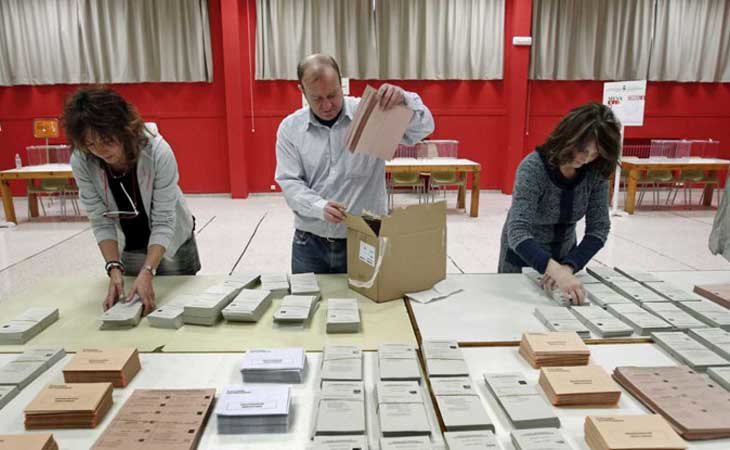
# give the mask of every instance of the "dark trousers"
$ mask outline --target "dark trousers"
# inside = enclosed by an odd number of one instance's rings
[[[321,237],[305,231],[295,230],[292,247],[292,273],[306,273],[311,272],[319,274],[336,273],[347,273],[347,243],[346,239],[330,239]]]

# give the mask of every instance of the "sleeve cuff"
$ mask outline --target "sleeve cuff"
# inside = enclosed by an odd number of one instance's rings
[[[533,239],[526,239],[515,247],[515,252],[526,262],[532,267],[543,275],[550,259],[550,254],[546,251]]]
[[[562,263],[572,266],[575,272],[582,270],[586,265],[604,245],[603,241],[597,237],[590,235],[586,235],[578,246],[572,249],[563,260]]]
[[[313,204],[312,211],[313,215],[320,219],[321,220],[325,220],[324,213],[324,209],[328,202],[328,201],[324,199],[320,199]]]

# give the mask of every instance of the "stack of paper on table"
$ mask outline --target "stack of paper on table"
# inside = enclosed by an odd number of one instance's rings
[[[681,330],[686,330],[692,328],[701,328],[709,326],[695,318],[679,307],[674,303],[646,303],[642,305],[645,309],[658,316],[669,323],[675,328]]]
[[[315,435],[365,435],[365,411],[364,386],[362,381],[350,382],[326,381],[322,384],[317,406],[315,425]]]
[[[320,295],[320,288],[315,274],[311,272],[309,273],[289,274],[290,293],[293,295]]]
[[[703,299],[699,301],[685,302],[681,302],[677,303],[678,306],[699,320],[711,326],[721,328],[730,332],[730,310],[725,308],[722,306],[711,301]]]
[[[607,306],[607,311],[613,314],[632,327],[637,335],[646,336],[654,332],[667,331],[674,329],[673,325],[647,310],[636,304],[615,304]]]
[[[50,307],[35,307],[28,309],[18,316],[11,320],[0,325],[0,345],[5,344],[24,344],[41,332],[60,317],[58,308]]]
[[[100,423],[112,405],[112,394],[113,388],[111,383],[79,383],[75,384],[51,384],[45,387],[25,409],[25,429],[74,428],[94,428]]]
[[[359,331],[361,322],[357,298],[328,298],[326,329],[327,333],[355,333]]]
[[[634,281],[639,282],[644,284],[649,283],[659,283],[664,281],[655,275],[651,273],[643,271],[638,270],[615,267],[615,271],[624,276]]]
[[[282,273],[280,274],[262,274],[260,278],[261,282],[260,289],[270,291],[274,297],[280,297],[289,294],[290,285],[287,274]]]
[[[250,289],[254,287],[259,281],[260,277],[260,273],[248,273],[245,272],[241,273],[231,273],[224,279],[223,284],[234,287],[238,289]]]
[[[380,450],[432,450],[432,447],[430,437],[426,436],[411,436],[407,437],[382,437],[380,440]]]
[[[534,384],[527,381],[522,373],[512,372],[504,373],[484,373],[484,379],[489,390],[496,399],[514,427],[518,429],[553,427],[560,427],[560,422],[553,409],[539,392]]]
[[[539,368],[543,366],[554,366],[587,365],[590,355],[590,350],[575,332],[555,332],[533,333],[523,333],[519,349],[519,353],[535,368]]]
[[[348,129],[345,140],[346,148],[352,152],[372,155],[385,160],[392,160],[398,144],[402,139],[413,115],[413,110],[403,105],[396,105],[386,110],[382,108],[377,97],[377,90],[369,86],[366,86],[353,119]]]
[[[730,361],[730,333],[720,328],[694,328],[689,330],[689,335],[701,343],[709,348],[714,352]]]
[[[412,381],[378,381],[376,388],[380,429],[383,436],[388,437],[396,437],[420,435],[430,435],[431,429],[423,397],[418,382]]]
[[[657,283],[652,283],[645,285],[648,287],[663,296],[674,302],[691,302],[703,300],[703,297],[685,290],[677,288],[665,282],[661,282]]]
[[[16,385],[0,385],[0,410],[11,401],[20,392],[20,388]]]
[[[426,372],[429,377],[448,377],[469,376],[469,371],[461,350],[456,341],[447,341],[429,340],[422,343],[422,351],[426,366]]]
[[[595,277],[605,284],[613,285],[618,283],[622,283],[631,282],[632,280],[628,277],[609,267],[587,267],[586,269],[588,273]]]
[[[562,332],[576,332],[581,338],[586,339],[590,337],[590,332],[586,326],[573,315],[570,308],[558,306],[539,306],[535,308],[534,314],[547,329],[551,331]]]
[[[58,450],[58,446],[52,434],[48,433],[43,433],[41,434],[26,434],[4,435],[0,435],[0,450]]]
[[[321,377],[321,381],[362,381],[363,377],[363,371],[362,352],[359,346],[341,345],[327,345],[324,349]]]
[[[682,332],[658,332],[652,334],[652,340],[680,362],[689,366],[695,370],[704,371],[709,367],[714,366],[730,366],[730,361],[715,352],[690,336]]]
[[[404,296],[413,301],[424,304],[432,301],[445,299],[450,296],[463,291],[463,288],[458,284],[460,283],[450,280],[445,279],[435,284],[431,289],[410,293],[406,293]]]
[[[430,383],[443,423],[447,431],[463,431],[486,430],[494,431],[494,427],[485,409],[477,392],[473,387],[469,377],[452,377],[450,378],[431,378]]]
[[[683,450],[688,448],[685,441],[679,437],[663,417],[652,414],[643,414],[641,415],[607,416],[587,416],[584,423],[585,441],[592,450]]]
[[[594,304],[604,308],[611,304],[622,304],[633,302],[609,286],[604,284],[592,284],[590,285],[584,285],[584,289],[586,293],[586,297]]]
[[[301,325],[308,321],[313,313],[318,302],[318,296],[306,295],[286,295],[282,300],[278,309],[275,311],[273,316],[274,322],[281,324],[290,324]]]
[[[140,449],[140,441],[146,444],[141,448],[160,450],[192,450],[196,449],[215,399],[215,389],[136,389],[131,395],[93,446],[92,450]]]
[[[303,348],[275,348],[271,349],[259,348],[255,348],[247,351],[243,359],[241,366],[241,373],[244,382],[249,383],[274,382],[275,383],[301,383],[304,379],[304,374],[306,362],[306,356]]]
[[[272,300],[272,296],[269,291],[257,289],[242,289],[234,299],[222,310],[222,314],[226,321],[237,322],[258,322],[264,313],[270,307]]]
[[[45,371],[65,356],[65,351],[59,347],[54,347],[50,348],[37,348],[26,350],[23,354],[19,355],[11,361],[0,368],[0,386],[17,386],[18,390],[21,390],[37,378]],[[7,395],[9,395],[8,401],[15,395],[11,388]]]
[[[659,294],[653,290],[638,282],[630,282],[614,284],[613,286],[615,290],[634,302],[640,304],[656,302],[670,302],[671,300]]]
[[[111,382],[114,387],[125,387],[141,369],[141,365],[137,348],[106,348],[104,349],[83,349],[76,353],[69,363],[64,367],[63,372],[65,383]]]
[[[603,338],[607,338],[629,336],[633,335],[633,328],[602,308],[597,306],[587,306],[589,307],[577,308],[572,310],[576,317],[594,333]]]
[[[502,450],[502,447],[493,432],[488,430],[481,430],[479,431],[455,432],[445,432],[444,436],[449,450]]]
[[[421,377],[415,348],[410,344],[405,344],[387,343],[378,346],[379,379],[385,381],[403,381],[410,380],[420,382]]]
[[[238,290],[221,284],[210,287],[205,292],[192,296],[189,301],[184,304],[183,313],[183,323],[188,324],[210,326],[214,325],[220,321],[222,317],[222,311],[232,300]]]
[[[183,322],[184,306],[189,303],[193,303],[196,299],[196,294],[180,294],[173,297],[164,304],[160,306],[150,313],[146,317],[151,327],[171,329],[177,329],[183,326]]]
[[[134,299],[127,301],[118,301],[110,308],[103,313],[101,317],[101,321],[100,330],[115,330],[132,328],[137,326],[141,318],[143,309],[143,305],[140,298],[136,296]]]
[[[617,367],[614,372],[614,378],[623,387],[652,411],[662,415],[681,436],[688,440],[730,437],[730,393],[720,388],[705,375],[696,372],[686,366],[669,366],[667,367]]]
[[[224,388],[217,401],[214,412],[217,418],[217,430],[219,434],[279,433],[286,433],[289,427],[290,419],[291,398],[289,385],[271,385],[267,386],[249,385],[231,385]]]
[[[621,394],[621,390],[606,372],[600,366],[590,365],[586,366],[560,367],[545,367],[541,369],[539,383],[552,404],[558,406],[574,405],[607,406],[617,404]]]
[[[315,436],[313,439],[312,444],[307,447],[307,450],[368,450],[366,436]]]
[[[730,367],[726,366],[724,367],[718,366],[720,367],[711,367],[707,369],[707,375],[713,380],[719,384],[723,387],[728,391],[730,391]]]
[[[730,308],[730,284],[714,284],[712,285],[696,285],[694,288],[694,292],[726,308]]]
[[[511,433],[511,440],[516,450],[574,450],[566,441],[562,433],[558,430],[554,428],[537,428],[528,430],[513,430]]]

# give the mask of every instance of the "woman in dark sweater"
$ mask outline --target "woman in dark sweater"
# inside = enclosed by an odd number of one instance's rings
[[[614,171],[619,157],[621,135],[619,122],[607,106],[595,103],[590,103],[571,110],[555,128],[545,143],[524,158],[517,169],[512,202],[502,234],[499,267],[499,273],[520,272],[523,267],[531,267],[543,274],[543,286],[551,289],[559,288],[575,303],[582,303],[585,295],[581,283],[573,274],[582,269],[604,245],[610,229],[608,202],[608,180]],[[579,245],[576,236],[576,223],[584,217],[586,221],[585,235]]]

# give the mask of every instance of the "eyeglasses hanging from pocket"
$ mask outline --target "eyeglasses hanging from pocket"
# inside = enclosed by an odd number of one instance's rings
[[[131,207],[133,211],[108,211],[103,213],[102,216],[106,218],[119,219],[132,219],[138,216],[139,212],[136,207],[135,203],[129,195],[126,190],[123,183],[120,183],[120,187],[128,200]]]

